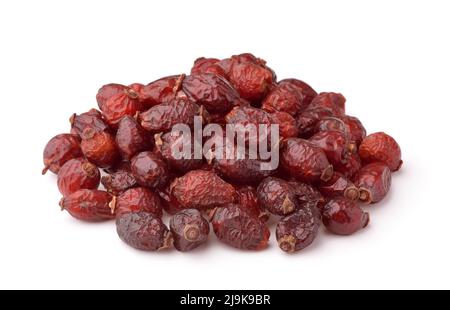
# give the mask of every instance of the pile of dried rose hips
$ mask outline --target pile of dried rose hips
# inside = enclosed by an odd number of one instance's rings
[[[59,205],[77,219],[88,221],[115,219],[119,237],[130,246],[143,250],[157,250],[173,246],[180,251],[190,251],[207,241],[211,223],[215,234],[220,241],[239,249],[260,250],[267,247],[270,234],[267,223],[270,216],[278,220],[276,235],[279,247],[286,252],[299,251],[313,242],[322,222],[331,233],[349,235],[366,226],[370,220],[368,214],[361,209],[360,204],[376,203],[384,198],[390,189],[392,172],[397,171],[402,164],[400,147],[392,137],[381,132],[367,136],[364,127],[356,117],[345,115],[345,97],[339,93],[327,92],[317,93],[308,84],[296,79],[277,80],[274,71],[266,66],[266,62],[247,53],[225,59],[199,58],[195,62],[190,75],[176,75],[163,78],[146,85],[136,83],[131,85],[109,84],[100,88],[96,97],[100,111],[94,109],[70,118],[71,134],[60,134],[50,140],[44,150],[44,173],[49,170],[58,175],[57,184],[63,196]],[[200,117],[204,123],[229,124],[278,124],[280,131],[280,166],[274,170],[261,170],[260,159],[175,159],[171,149],[182,137],[171,134],[171,129],[175,124],[182,123],[192,126],[195,115]],[[163,210],[171,216],[169,228],[162,222]],[[106,190],[98,190],[100,182]],[[106,175],[101,176],[100,167]]]

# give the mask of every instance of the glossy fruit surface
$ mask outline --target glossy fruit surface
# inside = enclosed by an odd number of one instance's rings
[[[340,235],[350,235],[367,226],[369,222],[369,215],[360,208],[355,201],[353,201],[343,198],[336,198],[329,201],[325,206],[322,213],[322,220],[325,226],[330,232]]]
[[[339,172],[334,172],[332,178],[326,182],[321,182],[319,186],[318,185],[318,190],[325,196],[329,198],[338,197],[344,197],[350,200],[359,200],[359,189],[347,178]]]
[[[130,188],[137,186],[136,180],[131,171],[123,170],[119,170],[112,173],[101,177],[101,183],[110,194],[114,195],[118,195]]]
[[[152,188],[164,186],[168,181],[170,176],[169,171],[167,165],[163,159],[157,154],[149,151],[145,151],[137,154],[131,161],[131,171],[137,182],[139,185],[147,187],[152,187]]]
[[[54,173],[57,174],[64,163],[71,159],[79,157],[83,155],[80,146],[80,139],[76,135],[68,134],[59,134],[50,140],[45,147],[43,154],[44,169],[42,170],[42,174],[44,174],[49,170]]]
[[[354,179],[355,185],[359,188],[360,194],[360,200],[365,203],[375,203],[381,201],[388,193],[390,189],[391,185],[391,172],[388,166],[383,163],[379,162],[374,162],[363,167],[357,174]]]
[[[390,136],[383,132],[377,132],[366,137],[361,143],[359,150],[359,154],[362,160],[367,163],[376,162],[383,162],[393,171],[399,170],[403,162],[401,158],[401,151],[400,147],[396,141]]]
[[[91,128],[98,132],[104,131],[108,130],[108,127],[104,121],[102,115],[97,109],[92,109],[87,112],[83,113],[79,115],[73,114],[70,119],[71,129],[71,133],[81,137],[83,131],[87,128]]]
[[[59,190],[63,196],[67,196],[81,189],[97,189],[100,182],[100,172],[98,168],[94,165],[83,158],[78,158],[67,161],[61,168],[58,174],[57,183]]]
[[[137,153],[151,149],[154,143],[153,138],[148,132],[143,129],[133,117],[129,116],[124,116],[119,123],[118,128],[116,135],[115,141],[118,148],[122,156],[126,160],[131,160]]]
[[[141,187],[133,188],[127,190],[121,194],[115,199],[113,207],[117,217],[121,216],[127,213],[138,212],[142,211],[146,212],[151,213],[157,217],[162,217],[163,213],[162,204],[160,198],[156,193],[149,189]]]
[[[60,204],[61,209],[67,211],[75,218],[80,220],[93,222],[106,220],[115,218],[115,214],[109,205],[112,199],[111,195],[104,191],[85,189],[81,189],[61,199]]]
[[[108,168],[114,166],[120,159],[120,154],[118,150],[113,136],[109,133],[104,131],[102,132],[97,132],[91,128],[87,128],[82,132],[82,137],[81,148],[84,155],[89,161],[93,163],[97,166],[103,168]]]

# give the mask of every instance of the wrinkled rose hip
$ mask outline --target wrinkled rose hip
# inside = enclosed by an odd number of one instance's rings
[[[264,60],[249,53],[243,53],[222,59],[201,57],[196,59],[189,73],[163,77],[147,84],[138,82],[128,85],[113,83],[102,86],[95,95],[99,109],[71,115],[68,132],[54,137],[45,146],[43,157],[44,164],[43,175],[48,169],[57,175],[58,188],[63,196],[59,205],[76,219],[94,222],[116,218],[117,235],[127,244],[140,250],[153,251],[174,246],[179,252],[191,251],[207,242],[210,222],[219,241],[241,250],[261,250],[267,248],[270,235],[268,224],[276,223],[275,235],[279,248],[288,253],[300,251],[311,244],[318,234],[322,222],[330,233],[348,236],[365,227],[369,221],[369,215],[360,208],[361,203],[371,204],[382,200],[390,190],[392,173],[400,169],[402,162],[401,148],[392,137],[380,131],[369,135],[359,118],[346,114],[346,98],[338,92],[316,92],[311,86],[299,79],[289,78],[277,81],[277,75]],[[206,131],[201,132],[194,121],[197,117]],[[269,151],[280,158],[266,158]],[[228,135],[230,129],[235,130],[233,138]],[[106,191],[98,190],[100,181]],[[256,154],[250,147],[259,149]],[[168,229],[163,220],[170,224]]]

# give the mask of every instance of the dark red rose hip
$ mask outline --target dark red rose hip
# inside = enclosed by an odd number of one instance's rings
[[[137,186],[136,179],[130,171],[120,170],[104,176],[100,179],[102,184],[109,193],[114,195],[118,195],[128,189]]]
[[[104,121],[102,115],[97,109],[92,109],[87,112],[78,115],[74,113],[70,118],[71,129],[71,133],[79,136],[80,138],[85,128],[91,128],[98,132],[104,131],[108,130],[108,127]]]
[[[170,221],[170,231],[172,232],[174,243],[174,247],[178,250],[183,252],[190,251],[205,243],[207,240],[210,230],[209,223],[201,214],[197,209],[185,209],[175,214]]]
[[[136,179],[137,183],[142,186],[151,187],[160,187],[165,185],[170,178],[169,171],[167,165],[164,161],[159,155],[152,152],[147,151],[139,153],[132,159],[131,163],[131,167],[133,175]]]
[[[155,216],[154,214],[141,211],[142,212],[128,213],[117,218],[116,225],[117,232],[121,240],[130,246],[140,250],[149,251],[154,251],[172,247],[173,243],[172,235],[160,218]]]
[[[80,189],[97,189],[100,182],[100,172],[98,168],[94,165],[83,158],[77,158],[67,161],[61,168],[58,174],[57,184],[60,192],[63,196],[67,196],[75,192]]]
[[[362,160],[367,163],[376,162],[376,161],[385,163],[391,170],[391,171],[395,171],[399,170],[403,162],[401,158],[401,150],[397,142],[390,136],[382,132],[378,132],[370,135],[365,138],[361,143],[359,150],[359,154]]]
[[[360,200],[365,203],[375,203],[380,201],[386,196],[390,189],[391,183],[391,172],[388,166],[383,163],[379,162],[375,162],[365,166],[359,171],[355,177],[355,185],[359,187],[360,195]]]
[[[42,174],[44,174],[49,170],[52,172],[57,174],[64,163],[65,163],[71,159],[79,157],[83,155],[80,146],[80,139],[76,135],[68,134],[59,134],[50,140],[45,147],[43,154],[44,169],[42,170]]]
[[[314,206],[305,206],[279,221],[276,228],[276,236],[279,247],[285,252],[290,253],[302,250],[308,246],[313,242],[317,235],[321,224],[319,210]]]
[[[114,166],[120,159],[120,155],[114,140],[113,136],[109,133],[104,131],[102,132],[97,132],[91,128],[87,128],[82,132],[82,137],[81,148],[83,153],[88,160],[93,163],[99,167],[104,168],[108,168]]]
[[[118,148],[124,159],[129,160],[135,155],[140,152],[152,149],[153,143],[153,137],[139,125],[137,121],[133,117],[129,116],[124,116],[119,123],[115,141]]]
[[[217,237],[220,241],[238,249],[249,250],[261,250],[267,247],[270,234],[269,230],[261,220],[250,215],[241,208],[235,205],[229,205],[225,207],[220,207],[215,210],[212,221],[213,229]]]
[[[335,198],[328,202],[323,209],[322,214],[322,220],[326,228],[332,233],[340,235],[350,235],[367,226],[369,222],[369,214],[365,212],[358,206],[357,202],[349,200],[345,198]]]
[[[67,211],[75,218],[80,220],[93,222],[106,220],[115,218],[115,215],[109,205],[112,199],[111,195],[104,191],[85,189],[81,189],[61,199],[60,204],[61,209]]]
[[[318,186],[318,190],[325,196],[330,198],[337,197],[344,197],[351,200],[359,200],[359,189],[347,178],[339,172],[334,172],[332,178],[326,182],[321,182]]]

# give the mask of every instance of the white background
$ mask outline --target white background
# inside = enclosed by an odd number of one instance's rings
[[[447,1],[235,1],[0,1],[0,126],[1,130],[0,175],[0,288],[86,289],[133,288],[156,289],[367,289],[450,288],[449,203],[449,137],[450,8]],[[273,234],[270,249],[257,253],[240,252],[217,243],[213,235],[207,247],[189,254],[173,252],[144,253],[125,246],[116,235],[114,223],[88,224],[76,221],[57,207],[60,197],[53,174],[41,176],[43,147],[51,136],[69,130],[68,117],[74,112],[83,112],[96,105],[95,96],[98,87],[109,82],[128,83],[139,82],[147,83],[162,76],[189,71],[194,59],[199,56],[222,57],[248,51],[267,60],[280,78],[297,77],[311,84],[317,91],[339,91],[347,97],[348,113],[360,117],[369,132],[384,130],[396,138],[402,146],[405,164],[401,172],[394,174],[392,191],[383,203],[370,207],[371,222],[368,228],[350,237],[339,237],[322,232],[313,245],[296,255],[285,255],[276,247]]]

